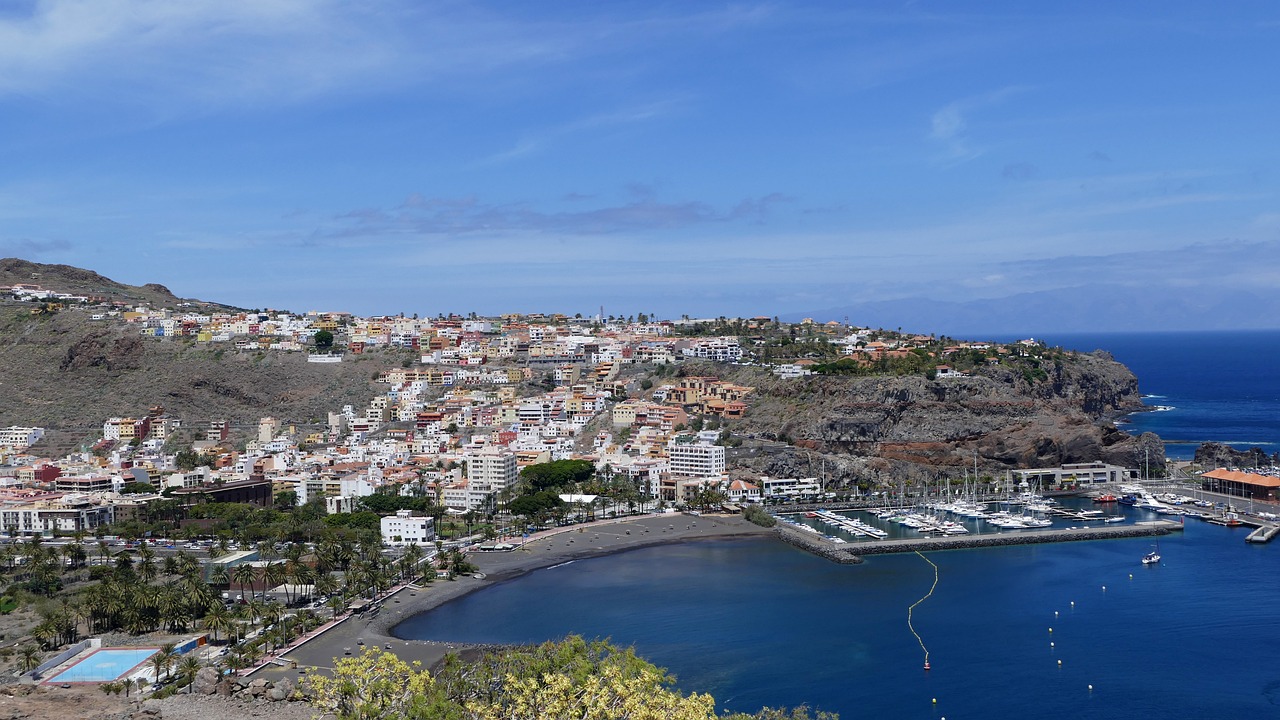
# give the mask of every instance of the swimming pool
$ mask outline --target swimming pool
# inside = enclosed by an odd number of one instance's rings
[[[73,682],[106,682],[116,680],[144,663],[157,652],[159,648],[149,647],[147,648],[105,648],[97,650],[48,680],[49,683]]]

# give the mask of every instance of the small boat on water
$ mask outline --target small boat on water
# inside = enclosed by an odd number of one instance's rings
[[[1143,565],[1152,565],[1157,564],[1161,561],[1161,557],[1158,552],[1158,544],[1149,552],[1143,556],[1142,561]]]
[[[1132,494],[1128,494],[1118,498],[1117,502],[1121,504],[1133,506],[1138,503],[1138,497]]]
[[[815,512],[809,511],[811,512],[805,512],[804,515],[805,518],[813,519],[818,517],[817,513]]]
[[[1123,516],[1116,515],[1118,516],[1107,517],[1104,521],[1106,523],[1114,523],[1123,522],[1124,520]]]
[[[1109,493],[1105,493],[1094,498],[1094,503],[1110,503],[1117,502],[1118,498],[1114,495]]]

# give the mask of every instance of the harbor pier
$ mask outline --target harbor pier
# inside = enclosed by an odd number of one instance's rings
[[[775,528],[781,539],[791,544],[837,562],[848,564],[861,562],[862,556],[909,552],[925,552],[957,549],[1139,537],[1161,536],[1184,529],[1181,523],[1164,520],[1157,520],[1115,527],[1086,527],[1021,531],[1014,533],[1005,533],[871,540],[848,543],[835,543],[819,535],[803,532],[782,523]]]

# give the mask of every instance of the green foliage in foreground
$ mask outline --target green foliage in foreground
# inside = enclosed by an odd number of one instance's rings
[[[333,677],[314,675],[308,679],[315,703],[322,712],[331,712],[346,720],[570,720],[716,720],[839,720],[836,714],[820,712],[813,716],[803,707],[792,710],[764,709],[754,714],[717,715],[713,697],[703,694],[685,695],[673,687],[673,678],[663,670],[636,656],[632,649],[620,649],[605,641],[571,636],[562,641],[487,653],[472,662],[450,655],[434,674],[375,648],[367,648],[361,656],[337,659]]]
[[[743,507],[743,516],[749,521],[755,524],[766,528],[775,526],[777,522],[775,518],[758,505],[753,505],[749,504]]]

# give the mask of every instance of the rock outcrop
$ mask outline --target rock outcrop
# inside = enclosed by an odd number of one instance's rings
[[[733,380],[756,387],[747,417],[731,427],[734,432],[786,443],[769,447],[745,446],[731,453],[744,473],[784,477],[825,475],[835,487],[935,480],[941,476],[958,477],[978,466],[979,474],[995,475],[1012,468],[1043,467],[1098,460],[1127,467],[1138,467],[1149,449],[1153,474],[1161,471],[1162,447],[1157,435],[1132,436],[1116,428],[1112,420],[1142,408],[1136,376],[1104,353],[1068,354],[1043,364],[1044,375],[1032,378],[1002,364],[979,368],[970,376],[929,380],[922,376],[817,376],[785,381],[758,372],[736,371]]]
[[[1260,447],[1256,447],[1245,450],[1237,450],[1224,444],[1213,442],[1202,443],[1197,449],[1194,458],[1195,463],[1205,468],[1210,469],[1220,467],[1237,468],[1247,470],[1251,468],[1264,467],[1271,465],[1280,465],[1280,453],[1269,455]]]

